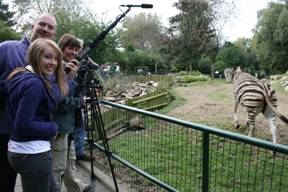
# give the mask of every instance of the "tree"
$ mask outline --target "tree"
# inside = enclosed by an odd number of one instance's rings
[[[252,74],[256,73],[258,71],[259,73],[259,61],[257,60],[255,48],[254,50],[253,45],[254,40],[253,39],[245,38],[239,38],[234,42],[235,46],[236,46],[241,49],[244,55],[244,59],[245,58],[243,67],[245,67],[245,70],[251,73]]]
[[[219,48],[221,40],[221,36],[222,30],[225,24],[233,14],[235,5],[234,0],[179,0],[179,2],[175,3],[176,8],[180,11],[176,16],[169,18],[170,26],[168,36],[168,45],[166,49],[170,55],[173,55],[173,59],[169,60],[178,63],[182,63],[185,67],[187,71],[191,71],[193,67],[197,69],[200,65],[197,63],[203,53],[211,59],[211,65],[209,70],[213,75],[213,64]]]
[[[211,72],[211,67],[210,67],[212,64],[211,58],[210,57],[206,55],[202,55],[200,59],[199,60],[197,69],[202,73],[204,74],[208,74],[208,76]]]
[[[133,46],[130,45],[125,51],[123,55],[122,61],[120,61],[121,69],[127,73],[134,73],[140,68],[145,69],[145,72],[154,72],[155,70],[155,65],[157,61],[158,58],[154,55],[149,53],[149,52],[138,49],[134,49]]]
[[[288,4],[274,3],[271,2],[266,9],[261,10],[258,14],[258,20],[255,31],[255,35],[257,51],[257,57],[260,62],[260,68],[270,73],[283,72],[288,69],[288,34]]]
[[[123,27],[125,32],[123,38],[123,44],[125,48],[129,45],[133,45],[135,48],[140,49],[146,51],[157,51],[159,47],[160,41],[162,37],[163,26],[162,25],[158,16],[155,13],[154,15],[150,14],[141,13],[131,17],[127,17],[123,23]]]
[[[211,11],[210,14],[212,16],[213,20],[211,20],[211,26],[212,28],[215,32],[216,42],[217,48],[219,48],[221,43],[223,43],[224,38],[222,34],[222,31],[224,27],[230,19],[234,17],[237,9],[236,8],[236,1],[238,0],[210,0]]]
[[[96,17],[85,5],[77,0],[13,0],[14,4],[18,11],[18,17],[20,20],[24,20],[23,25],[20,26],[24,33],[30,29],[31,24],[31,20],[29,20],[31,14],[35,15],[34,17],[44,12],[48,12],[54,14],[57,20],[57,32],[56,41],[65,33],[71,33],[79,38],[83,39],[84,43],[84,47],[93,41],[101,31],[105,29],[106,24],[97,22]],[[101,64],[108,62],[114,62],[118,58],[120,53],[116,48],[118,47],[118,42],[116,39],[117,35],[114,35],[114,32],[111,31],[101,43],[97,45],[97,49],[92,50],[89,55],[92,59]]]
[[[3,21],[6,26],[10,26],[10,27],[14,25],[15,23],[14,19],[13,18],[13,17],[15,13],[16,12],[12,12],[7,9],[9,8],[8,4],[5,4],[1,1],[3,0],[0,0],[0,20]]]
[[[2,0],[0,0],[0,42],[7,40],[19,39],[20,37],[21,36],[17,33],[11,28],[15,23],[13,19],[14,12],[10,12],[8,9],[8,4],[6,4],[2,3]]]
[[[196,66],[197,65],[197,61],[203,53],[210,51],[213,46],[210,46],[213,44],[214,32],[211,27],[211,20],[213,19],[209,13],[211,8],[209,4],[208,0],[199,1],[197,0],[181,0],[175,4],[176,8],[179,9],[180,13],[173,17],[171,17],[169,21],[171,25],[169,29],[170,42],[169,43],[174,46],[170,46],[170,54],[173,54],[177,62],[183,63],[187,71],[192,71],[193,65]]]
[[[163,31],[164,33],[164,28],[161,23],[159,17],[155,14],[147,14],[141,13],[132,17],[127,17],[123,25],[123,29],[121,37],[121,42],[124,48],[126,48],[125,54],[129,55],[131,56],[131,52],[126,52],[129,50],[128,47],[133,47],[134,51],[134,56],[137,57],[137,63],[135,59],[133,60],[136,62],[130,65],[131,70],[135,71],[135,66],[140,66],[148,68],[150,72],[156,72],[154,73],[163,72],[167,72],[168,68],[164,63],[161,53],[162,45],[162,40],[164,36]],[[146,52],[144,55],[143,51]],[[128,57],[131,59],[133,57]]]
[[[214,77],[214,65],[217,54],[218,54],[221,43],[223,43],[223,39],[222,31],[226,23],[232,18],[233,18],[236,8],[236,1],[238,0],[210,0],[211,11],[209,13],[212,19],[210,24],[213,32],[214,37],[215,35],[214,42],[214,43],[209,54],[212,61],[211,68],[211,76]]]
[[[245,68],[245,57],[243,52],[240,48],[236,46],[232,43],[228,42],[226,42],[222,49],[221,48],[216,58],[217,64],[219,64],[215,66],[215,70],[222,71],[226,68],[236,68],[239,66],[243,68]]]
[[[18,23],[17,24],[18,29],[25,33],[30,30],[31,22],[33,22],[35,18],[39,15],[43,13],[50,13],[55,14],[56,18],[64,12],[65,12],[65,15],[69,15],[70,21],[72,17],[73,19],[77,18],[79,16],[85,15],[90,13],[90,12],[86,6],[85,8],[83,3],[79,3],[79,1],[75,0],[12,0],[13,4],[13,6],[17,9],[17,13],[16,15]]]
[[[0,19],[0,42],[8,40],[15,40],[20,39],[20,35],[14,31],[11,27],[6,26],[6,24],[2,21]]]

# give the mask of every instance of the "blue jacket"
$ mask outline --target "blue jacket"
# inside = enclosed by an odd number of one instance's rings
[[[30,41],[26,38],[25,38],[20,41],[6,41],[1,43],[0,46],[0,80],[3,80],[7,78],[7,77],[15,68],[20,67],[26,66],[26,56],[28,48],[30,44]]]
[[[52,112],[56,106],[56,102],[53,96],[51,95],[44,82],[39,76],[34,74],[30,72],[24,72],[16,75],[11,80],[7,81],[5,87],[7,94],[5,101],[5,110],[4,116],[6,120],[6,124],[11,130],[11,140],[21,142],[23,141],[42,140],[49,140],[56,135],[57,131],[57,124],[54,122],[52,122]]]
[[[58,133],[63,134],[67,134],[72,133],[74,132],[75,124],[75,110],[80,108],[84,106],[82,100],[77,97],[74,97],[75,87],[76,89],[77,84],[74,80],[69,80],[69,89],[68,96],[67,96],[58,104],[57,109],[53,114],[53,121],[57,122],[58,128]]]
[[[25,38],[20,41],[6,41],[1,43],[0,46],[0,81],[6,79],[7,77],[15,68],[20,67],[26,66],[26,56],[28,48],[30,44],[30,41],[26,38]],[[10,132],[6,124],[6,121],[4,117],[3,118],[3,113],[0,113],[0,134],[9,134]],[[1,97],[0,101],[4,102],[3,99],[4,98],[3,93],[0,96]],[[0,92],[2,90],[1,86],[0,88]]]

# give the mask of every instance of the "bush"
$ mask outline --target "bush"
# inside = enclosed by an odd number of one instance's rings
[[[188,74],[190,75],[197,76],[201,76],[203,74],[201,72],[197,71],[192,71],[192,72]]]
[[[177,67],[173,65],[172,64],[170,71],[170,72],[175,73],[179,71]]]

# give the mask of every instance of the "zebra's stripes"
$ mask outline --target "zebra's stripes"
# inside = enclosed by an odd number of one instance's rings
[[[250,74],[240,71],[242,70],[238,67],[236,71],[237,72],[233,72],[234,76],[233,80],[234,82],[234,113],[235,129],[240,127],[236,114],[239,103],[246,108],[247,114],[247,124],[250,128],[248,136],[252,136],[255,128],[255,119],[257,115],[261,112],[265,117],[268,120],[272,137],[273,142],[276,143],[277,141],[277,127],[275,121],[277,116],[286,123],[288,123],[288,119],[280,113],[276,111],[277,105],[277,100],[275,92],[271,87]]]

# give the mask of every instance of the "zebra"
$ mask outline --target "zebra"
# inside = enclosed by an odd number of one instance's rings
[[[226,68],[224,71],[224,75],[227,82],[232,82],[233,78],[234,70],[233,68]]]
[[[265,117],[268,120],[270,129],[272,135],[272,139],[273,143],[277,143],[277,127],[275,121],[277,115],[283,122],[288,123],[288,119],[283,115],[276,110],[277,106],[277,100],[275,92],[270,86],[271,85],[265,83],[253,76],[248,73],[243,72],[239,66],[236,71],[232,74],[234,83],[234,116],[235,128],[239,129],[240,125],[237,118],[237,110],[239,103],[246,108],[247,113],[247,124],[250,130],[249,131],[248,136],[252,136],[255,129],[255,119],[257,115],[261,112]]]

